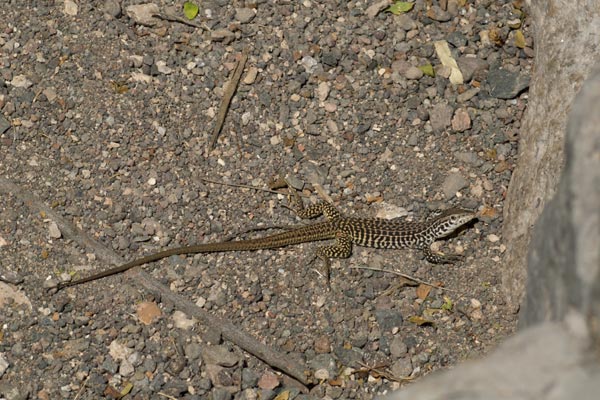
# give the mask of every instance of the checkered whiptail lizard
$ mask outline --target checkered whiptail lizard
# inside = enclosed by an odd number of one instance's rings
[[[423,250],[426,260],[433,263],[451,263],[459,260],[461,256],[436,254],[429,248],[432,243],[451,234],[460,227],[475,219],[476,215],[471,211],[455,208],[444,211],[422,223],[373,218],[369,219],[363,218],[345,217],[331,204],[322,202],[303,209],[301,201],[297,204],[297,214],[302,218],[313,218],[324,214],[327,220],[261,238],[253,239],[194,245],[164,250],[78,280],[59,284],[58,290],[120,273],[135,267],[174,255],[201,253],[235,251],[247,251],[278,248],[301,243],[334,239],[333,245],[319,247],[315,255],[322,259],[329,271],[330,258],[348,258],[352,253],[352,244],[373,248],[394,249],[410,248]]]

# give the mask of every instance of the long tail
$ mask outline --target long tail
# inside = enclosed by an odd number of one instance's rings
[[[73,281],[59,284],[56,288],[59,290],[63,288],[77,285],[121,273],[135,267],[175,255],[216,252],[239,251],[250,251],[262,249],[270,249],[308,242],[331,239],[335,238],[336,231],[334,225],[329,221],[325,221],[284,232],[260,238],[225,242],[202,244],[174,248],[158,252],[100,272],[96,274]]]

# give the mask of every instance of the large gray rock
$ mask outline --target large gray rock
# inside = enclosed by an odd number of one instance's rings
[[[600,388],[600,115],[600,68],[591,73],[593,64],[600,64],[600,52],[593,50],[600,47],[600,1],[543,1],[530,2],[536,29],[536,69],[531,86],[529,109],[522,130],[521,157],[510,186],[505,215],[505,237],[508,241],[506,269],[503,279],[508,299],[516,310],[521,307],[519,319],[520,331],[485,359],[469,362],[452,370],[438,373],[393,394],[390,398],[415,400],[462,399],[546,400],[599,398]],[[565,118],[572,105],[568,125]],[[581,88],[577,101],[571,101]],[[525,303],[521,302],[526,287]],[[536,227],[530,240],[534,223]]]
[[[561,170],[564,164],[564,136],[568,110],[576,94],[594,66],[600,64],[600,2],[589,0],[528,0],[528,4],[534,27],[534,39],[536,50],[536,69],[530,85],[528,109],[522,123],[519,160],[511,180],[505,205],[503,234],[507,247],[503,270],[502,283],[508,302],[517,311],[523,297],[526,279],[526,257],[532,227],[546,204],[556,192]]]
[[[389,396],[389,400],[441,400],[445,399],[462,400],[567,400],[573,399],[588,400],[597,399],[600,392],[600,370],[598,364],[589,364],[588,347],[584,331],[578,331],[583,325],[579,320],[581,315],[573,315],[572,321],[556,323],[545,323],[524,331],[504,343],[484,360],[469,361],[455,369],[432,375]]]
[[[392,399],[429,400],[442,399],[529,400],[598,399],[600,391],[600,248],[600,114],[596,111],[600,100],[600,69],[585,83],[571,113],[568,128],[566,149],[567,163],[561,178],[557,195],[547,205],[536,226],[531,245],[528,262],[527,298],[520,315],[521,331],[485,359],[467,363],[450,371],[436,374],[392,395]]]
[[[587,316],[590,330],[600,339],[600,114],[598,110],[600,103],[600,68],[584,84],[570,115],[567,132],[566,149],[567,163],[559,183],[557,195],[547,206],[535,227],[528,263],[526,298],[519,317],[520,326],[529,326],[543,321],[561,320],[570,309],[575,309]]]

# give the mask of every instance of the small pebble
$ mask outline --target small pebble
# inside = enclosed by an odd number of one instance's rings
[[[430,120],[431,126],[435,132],[439,132],[444,131],[447,127],[451,125],[453,113],[453,108],[447,104],[441,103],[434,106],[430,111]]]
[[[326,369],[319,369],[315,371],[314,375],[316,379],[321,380],[328,380],[330,376],[329,373],[330,372]]]
[[[337,106],[335,103],[329,102],[325,102],[323,106],[326,111],[330,113],[332,113],[336,111],[337,110]]]
[[[72,0],[64,0],[64,13],[67,15],[72,16],[76,16],[78,13],[78,5]]]
[[[191,329],[196,323],[195,319],[191,318],[188,318],[186,314],[180,311],[175,311],[172,316],[172,318],[174,322],[174,326],[180,329],[187,330]]]
[[[329,94],[330,90],[330,85],[326,82],[321,82],[317,87],[317,97],[319,101],[324,102],[327,98]]]
[[[250,67],[243,80],[243,83],[249,85],[255,82],[256,79],[258,75],[258,69],[255,67]]]
[[[279,380],[277,376],[271,372],[267,371],[260,378],[258,382],[258,387],[262,389],[272,390],[279,386],[280,384]],[[316,372],[315,375],[316,377]]]
[[[19,88],[28,88],[32,86],[34,84],[24,75],[17,75],[13,77],[13,79],[8,83],[13,86]]]
[[[235,19],[239,21],[240,23],[244,24],[250,22],[256,15],[255,11],[253,9],[249,8],[237,8],[235,14]]]
[[[453,198],[456,194],[458,192],[462,189],[468,186],[468,181],[459,173],[451,173],[444,181],[442,185],[442,190],[446,198],[449,199]]]
[[[498,236],[494,234],[489,234],[487,237],[488,241],[492,243],[495,243],[499,241],[500,240],[499,236]]]
[[[457,132],[463,132],[471,127],[471,120],[467,110],[463,108],[460,108],[455,111],[455,113],[451,123],[452,125],[452,129]]]
[[[158,19],[154,17],[155,14],[159,14],[160,12],[158,5],[151,3],[147,3],[145,4],[135,5],[131,5],[126,8],[126,12],[129,18],[133,19],[137,23],[143,25],[149,26],[153,26],[158,23]]]
[[[482,305],[480,301],[474,298],[473,297],[470,301],[471,307],[476,308],[481,308]]]
[[[449,13],[443,10],[437,5],[434,5],[428,9],[425,15],[435,21],[441,22],[445,22],[449,21],[452,17]]]
[[[328,337],[326,336],[321,336],[315,340],[315,352],[318,354],[329,353],[331,350],[331,343]]]
[[[411,66],[406,70],[405,74],[404,74],[407,79],[415,80],[420,79],[423,75],[423,71],[417,67]]]
[[[57,239],[61,237],[63,235],[62,234],[56,222],[52,221],[49,225],[49,237],[53,239]]]

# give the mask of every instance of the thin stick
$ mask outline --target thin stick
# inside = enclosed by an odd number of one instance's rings
[[[387,273],[391,273],[405,278],[424,285],[430,286],[434,288],[441,289],[441,290],[453,292],[461,294],[461,292],[431,283],[409,275],[398,271],[392,270],[387,270],[378,268],[361,266],[352,266],[351,269],[360,269],[369,270]]]
[[[162,392],[158,392],[157,394],[165,397],[168,399],[173,400],[178,400],[178,399],[172,396]]]
[[[152,16],[157,18],[171,22],[175,22],[179,23],[200,29],[210,31],[210,30],[207,26],[203,25],[199,25],[189,20],[172,15],[163,13],[154,13]]]
[[[392,374],[382,370],[380,368],[376,367],[372,367],[358,360],[358,364],[362,366],[367,372],[371,372],[372,371],[385,378],[391,381],[401,382],[402,381],[410,381],[414,379],[415,378],[410,377],[400,376],[396,376]]]
[[[239,184],[222,182],[212,180],[205,178],[198,178],[201,180],[208,183],[216,184],[226,186],[234,187],[251,189],[253,190],[276,194],[280,194],[284,195],[281,192],[269,189],[243,184]]]
[[[220,105],[216,124],[210,141],[209,150],[214,149],[216,142],[224,124],[224,123],[229,106],[238,86],[248,57],[246,48],[242,53],[239,61],[235,68],[233,76],[231,80],[227,85]]]
[[[74,398],[74,400],[78,400],[82,394],[86,387],[86,385],[88,381],[90,378],[89,374],[84,381],[83,381],[79,390]]]
[[[188,300],[171,291],[168,287],[160,283],[140,268],[136,268],[125,274],[136,284],[140,285],[149,291],[160,293],[162,298],[168,300],[178,309],[190,316],[195,317],[211,328],[220,331],[223,337],[273,367],[285,373],[305,385],[310,384],[310,377],[305,372],[311,370],[301,362],[294,362],[293,358],[278,352],[258,341],[240,327],[229,322],[212,315]],[[94,252],[100,259],[115,265],[122,265],[126,261],[109,248],[93,239],[70,223],[53,209],[40,200],[32,193],[23,189],[4,178],[0,177],[0,193],[11,194],[16,197],[29,207],[35,213],[44,212],[48,218],[56,222],[65,238],[73,240],[81,246]]]
[[[319,196],[327,202],[331,204],[333,203],[333,199],[329,196],[321,185],[317,183],[313,183],[312,185]]]

